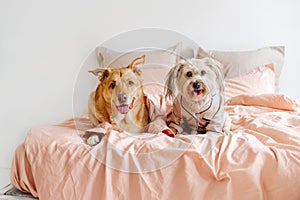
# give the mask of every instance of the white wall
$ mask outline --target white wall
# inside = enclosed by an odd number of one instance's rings
[[[25,139],[26,133],[31,127],[58,123],[72,116],[72,99],[73,85],[82,62],[96,46],[115,35],[125,31],[145,27],[158,27],[170,29],[182,33],[195,41],[204,48],[222,50],[249,50],[271,45],[286,45],[286,60],[280,81],[281,92],[300,100],[300,92],[297,88],[300,84],[298,76],[300,59],[298,47],[300,47],[300,3],[296,0],[253,0],[245,1],[237,0],[217,1],[191,0],[181,1],[167,0],[163,1],[155,0],[150,1],[136,0],[118,1],[114,0],[108,1],[95,0],[91,1],[69,1],[54,0],[50,1],[32,0],[0,0],[0,131],[0,168],[10,168],[14,148]]]

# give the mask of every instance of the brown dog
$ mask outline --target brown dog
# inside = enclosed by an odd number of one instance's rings
[[[89,71],[98,77],[99,81],[96,91],[92,92],[89,98],[89,118],[93,125],[98,126],[99,124],[107,122],[111,124],[114,130],[123,131],[127,131],[133,133],[139,133],[144,131],[144,129],[148,123],[148,111],[146,106],[142,84],[141,71],[139,67],[145,62],[145,56],[134,59],[126,68],[105,68]]]

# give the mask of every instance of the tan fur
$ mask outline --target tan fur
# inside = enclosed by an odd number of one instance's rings
[[[145,127],[148,123],[148,111],[145,102],[142,86],[141,70],[138,68],[145,62],[145,56],[137,58],[130,63],[128,67],[122,68],[113,68],[97,69],[90,72],[97,76],[100,81],[95,91],[90,94],[89,101],[89,119],[95,126],[107,122],[113,125],[113,129],[120,131],[127,131],[133,133],[138,133],[143,132]]]

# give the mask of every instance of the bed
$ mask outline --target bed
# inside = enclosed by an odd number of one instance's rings
[[[211,140],[205,135],[179,135],[173,139],[161,133],[156,134],[146,133],[136,136],[123,132],[111,131],[106,134],[98,145],[91,147],[84,143],[81,137],[84,131],[93,127],[85,114],[67,120],[59,124],[32,128],[27,134],[25,141],[16,148],[13,160],[11,174],[11,181],[14,186],[19,189],[41,199],[240,199],[300,199],[300,104],[292,98],[278,92],[279,83],[278,79],[283,65],[284,47],[265,47],[258,50],[238,52],[227,52],[197,49],[194,56],[200,58],[208,55],[220,61],[224,66],[226,104],[225,109],[231,118],[234,126],[234,130]],[[158,78],[157,83],[161,83],[167,70],[149,67],[143,71],[146,75],[145,79],[149,81]],[[149,87],[146,94],[159,104],[162,91]],[[96,53],[103,53],[105,58],[117,53],[105,48],[96,49]],[[168,59],[163,60],[168,66],[177,62],[177,58],[168,54]],[[148,70],[162,70],[159,77],[152,77]],[[174,45],[169,52],[180,51],[178,45]]]

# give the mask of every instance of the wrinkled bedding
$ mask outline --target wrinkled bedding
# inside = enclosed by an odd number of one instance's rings
[[[41,199],[240,199],[300,199],[300,107],[298,103],[285,95],[275,94],[264,94],[255,96],[244,95],[235,97],[226,102],[226,110],[232,119],[234,130],[211,140],[207,139],[207,135],[179,135],[175,139],[162,134],[151,134],[147,133],[137,136],[129,133],[112,131],[107,134],[97,146],[90,147],[84,143],[80,136],[84,131],[93,127],[86,117],[71,119],[57,125],[32,128],[28,133],[24,142],[16,149],[12,165],[11,180],[13,185],[23,191],[28,192]]]

